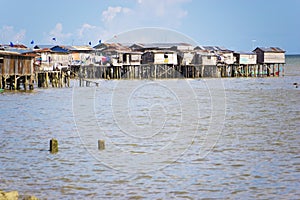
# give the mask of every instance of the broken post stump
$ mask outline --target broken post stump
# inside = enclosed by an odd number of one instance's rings
[[[50,141],[50,152],[53,153],[57,153],[58,151],[58,143],[57,139],[52,138]]]
[[[98,140],[98,149],[100,150],[104,150],[105,148],[105,141],[103,140]]]

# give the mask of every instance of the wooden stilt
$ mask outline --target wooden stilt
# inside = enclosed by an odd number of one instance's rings
[[[24,79],[23,87],[26,92],[27,88],[27,84],[28,86],[27,80],[28,82],[27,78],[27,74],[26,76],[25,74]]]
[[[14,75],[14,90],[17,90],[17,75]]]

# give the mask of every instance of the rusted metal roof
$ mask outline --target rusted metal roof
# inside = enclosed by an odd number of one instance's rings
[[[28,49],[28,47],[22,44],[2,44],[1,46],[0,44],[1,47],[6,48],[13,48],[24,49]]]
[[[36,55],[34,53],[30,52],[22,53],[11,51],[6,51],[0,50],[0,55],[2,56],[6,55],[4,56],[18,56],[23,57],[21,56],[26,57],[35,57]]]
[[[130,48],[125,46],[120,43],[102,43],[100,44],[99,44],[96,46],[94,48],[100,51],[104,51],[102,50],[109,51],[128,51],[132,50]]]
[[[47,52],[51,52],[51,49],[49,48],[45,48],[41,49],[35,50],[33,51],[39,53]]]
[[[152,49],[177,49],[179,47],[183,49],[193,49],[193,46],[191,44],[185,43],[137,43],[130,46],[131,49],[139,50]]]
[[[7,51],[0,50],[0,55],[19,55],[21,54],[17,52]]]
[[[286,52],[282,49],[278,47],[258,47],[253,51],[260,50],[264,52],[272,52],[282,53]]]

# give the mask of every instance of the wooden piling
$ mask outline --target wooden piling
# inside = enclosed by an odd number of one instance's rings
[[[53,153],[57,153],[58,151],[58,143],[57,139],[52,138],[50,141],[50,152]]]
[[[14,75],[14,90],[17,90],[17,75]]]
[[[98,140],[98,149],[100,150],[104,150],[105,148],[105,141],[103,140]]]
[[[49,87],[48,81],[49,83],[49,79],[48,72],[46,72],[45,75],[45,87],[49,88],[47,87]]]
[[[25,74],[24,79],[23,85],[25,92],[27,89],[28,83],[27,76]]]

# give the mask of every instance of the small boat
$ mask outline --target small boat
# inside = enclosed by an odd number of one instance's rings
[[[3,93],[4,91],[5,90],[0,88],[0,93]]]

